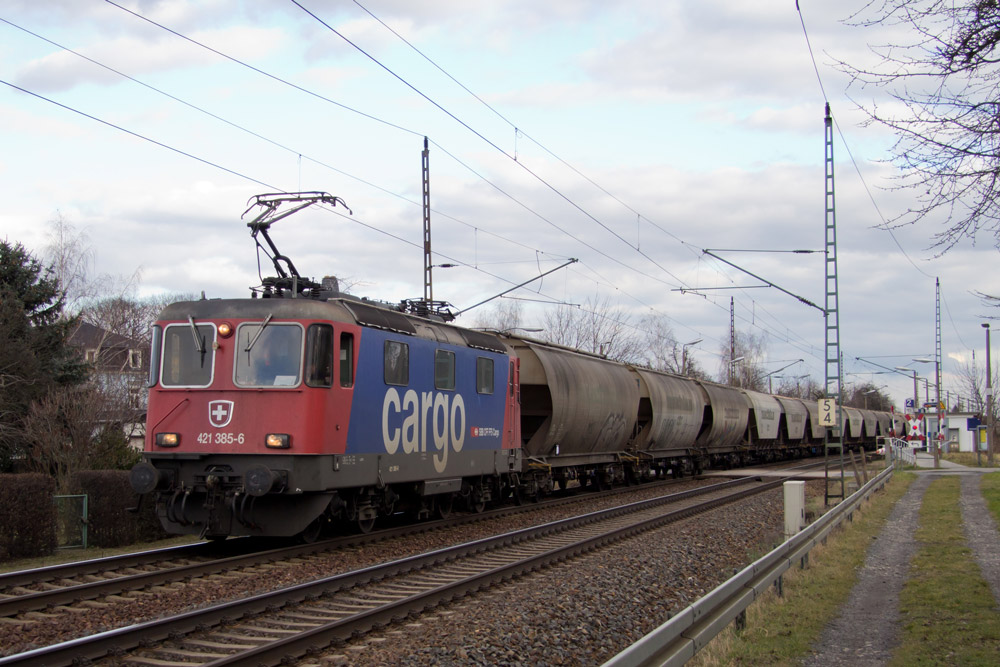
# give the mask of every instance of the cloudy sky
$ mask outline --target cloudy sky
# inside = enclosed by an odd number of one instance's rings
[[[621,2],[505,0],[486,2],[371,0],[137,0],[5,0],[0,3],[0,149],[0,236],[41,253],[57,215],[85,233],[95,253],[95,273],[141,275],[140,294],[202,292],[211,297],[245,296],[259,281],[255,249],[242,216],[251,197],[263,192],[319,190],[343,197],[353,212],[307,211],[275,224],[271,235],[304,276],[339,275],[360,294],[392,301],[422,295],[421,150],[429,137],[435,262],[460,265],[435,271],[434,296],[463,309],[576,257],[581,261],[519,291],[527,327],[540,325],[549,300],[585,305],[605,298],[637,319],[648,314],[666,317],[680,342],[704,339],[691,349],[712,374],[729,337],[730,298],[734,299],[737,328],[768,336],[768,371],[804,359],[780,374],[823,376],[823,314],[703,253],[706,249],[820,306],[824,300],[823,256],[748,250],[822,249],[824,242],[824,101],[829,99],[834,114],[841,334],[847,381],[883,384],[899,404],[912,392],[912,379],[876,367],[909,366],[933,378],[933,365],[911,361],[935,353],[935,277],[942,285],[943,394],[962,365],[984,356],[983,318],[992,314],[974,292],[1000,294],[992,239],[961,245],[939,258],[931,247],[934,222],[889,233],[878,226],[915,203],[911,193],[892,191],[893,167],[885,161],[893,138],[877,127],[864,127],[856,102],[870,102],[878,91],[851,90],[833,62],[870,63],[868,44],[889,42],[893,36],[845,24],[860,0],[839,3],[781,0],[625,0]],[[459,323],[475,325],[475,309]]]

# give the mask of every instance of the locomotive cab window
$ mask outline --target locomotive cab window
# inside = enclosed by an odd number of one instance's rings
[[[197,324],[191,323],[167,325],[163,334],[161,374],[160,383],[166,387],[205,387],[210,385],[213,378],[215,330],[214,326],[207,324]]]
[[[340,386],[345,387],[352,387],[354,382],[354,371],[353,367],[354,347],[354,338],[353,334],[343,332],[340,337],[339,360]]]
[[[394,385],[407,386],[409,383],[409,368],[408,345],[397,341],[387,340],[384,347],[384,380],[387,385]]]
[[[313,324],[307,329],[306,348],[306,384],[315,387],[331,387],[333,383],[333,327],[325,324]]]
[[[435,389],[455,391],[455,353],[444,350],[435,350]]]
[[[477,392],[481,394],[494,394],[494,360],[486,357],[477,357]]]
[[[236,356],[235,383],[240,386],[249,387],[291,387],[299,384],[301,374],[303,329],[298,324],[278,324],[263,322],[265,323],[244,323],[237,327],[235,358]]]

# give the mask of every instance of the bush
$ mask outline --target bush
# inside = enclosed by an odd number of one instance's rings
[[[12,559],[44,556],[53,553],[57,545],[56,534],[56,510],[52,498],[56,483],[50,476],[34,473],[32,474],[0,475],[0,561]]]
[[[136,505],[138,497],[129,484],[129,472],[113,470],[109,471],[85,471],[72,474],[70,484],[73,493],[88,494],[88,545],[107,548],[126,545],[141,541],[151,541],[168,537],[156,516],[152,502],[143,503],[138,514],[126,510]]]

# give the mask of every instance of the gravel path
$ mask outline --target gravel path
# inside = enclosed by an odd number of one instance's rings
[[[989,583],[995,601],[1000,602],[1000,533],[992,516],[989,512],[979,487],[982,477],[976,473],[962,476],[960,504],[966,538],[980,568],[982,577]]]
[[[802,663],[810,667],[824,667],[834,665],[881,665],[887,663],[900,640],[899,595],[907,578],[909,563],[918,548],[914,537],[918,524],[918,514],[924,494],[932,479],[930,475],[924,475],[915,481],[893,509],[882,532],[870,547],[858,580],[839,616],[827,626],[819,641],[813,648],[813,654]]]
[[[857,584],[838,618],[827,626],[820,640],[813,648],[813,654],[802,663],[810,667],[836,665],[882,665],[887,664],[900,640],[898,600],[900,591],[907,577],[908,565],[918,546],[914,538],[923,495],[930,483],[944,474],[961,474],[960,504],[965,535],[983,576],[990,586],[995,600],[1000,603],[1000,534],[980,492],[981,471],[951,464],[941,469],[923,471],[894,509],[883,531],[869,550]]]

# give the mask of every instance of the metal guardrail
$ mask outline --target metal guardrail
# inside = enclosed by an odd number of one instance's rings
[[[909,446],[906,441],[897,438],[893,438],[886,450],[889,460],[896,466],[905,465],[916,466],[916,449]]]
[[[766,555],[756,561],[634,644],[605,663],[603,667],[641,667],[665,665],[674,666],[683,665],[734,620],[741,616],[749,606],[799,560],[804,567],[809,552],[845,519],[853,519],[853,513],[867,497],[883,487],[894,472],[890,466],[818,520]]]

